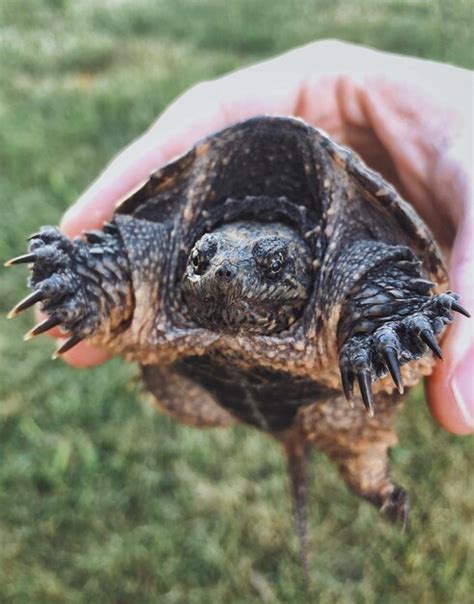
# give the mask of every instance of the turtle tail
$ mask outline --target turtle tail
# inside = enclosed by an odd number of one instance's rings
[[[311,445],[298,437],[292,438],[283,443],[286,452],[288,472],[292,501],[295,526],[299,544],[299,556],[306,584],[309,584],[309,573],[308,522],[307,485],[307,462]]]

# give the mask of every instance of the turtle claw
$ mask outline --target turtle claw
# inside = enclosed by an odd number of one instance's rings
[[[350,407],[353,408],[355,407],[353,390],[354,375],[346,366],[341,366],[341,379],[343,387],[344,394],[347,401]]]
[[[451,303],[451,309],[463,315],[468,318],[472,317],[471,316],[469,312],[462,306],[455,301]]]
[[[27,241],[31,241],[36,238],[40,238],[41,237],[41,233],[39,231],[34,233],[29,236],[28,235]]]
[[[37,258],[36,254],[30,253],[16,257],[12,258],[4,263],[4,267],[9,267],[20,264],[29,264],[34,263],[37,259]]]
[[[340,360],[340,371],[344,394],[351,408],[355,407],[353,388],[353,383],[356,376],[363,403],[369,417],[374,417],[374,409],[372,391],[372,377],[371,360],[362,342],[363,336],[356,336],[349,339],[341,351]]]
[[[29,340],[61,324],[61,319],[53,315],[43,321],[27,332],[24,336],[24,340]]]
[[[390,373],[399,393],[402,395],[404,392],[404,388],[400,370],[400,367],[397,352],[394,347],[389,346],[383,350],[383,355],[385,363]]]
[[[433,333],[431,330],[426,329],[420,332],[420,339],[431,349],[435,356],[442,360],[443,358],[443,354]]]
[[[84,231],[83,234],[88,242],[91,243],[103,243],[103,234],[101,231],[95,230],[90,230],[88,231]]]
[[[10,311],[7,315],[9,319],[13,318],[25,310],[29,308],[38,302],[42,301],[45,297],[44,293],[40,290],[36,290],[28,295],[24,298],[14,307]]]
[[[75,334],[68,339],[53,353],[52,358],[54,360],[64,354],[85,339],[86,337]]]
[[[372,390],[372,385],[371,372],[366,370],[361,372],[357,376],[358,382],[360,390],[364,405],[366,409],[368,416],[372,418],[374,415],[373,401]]]

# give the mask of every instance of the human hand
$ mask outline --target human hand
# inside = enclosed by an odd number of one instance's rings
[[[470,72],[447,65],[384,53],[335,41],[320,41],[192,88],[171,104],[150,129],[119,154],[65,215],[61,225],[67,235],[76,236],[86,229],[97,228],[110,217],[116,204],[145,180],[157,168],[188,149],[196,140],[231,123],[259,114],[293,115],[327,131],[335,140],[356,150],[370,166],[383,174],[414,206],[430,227],[439,243],[450,256],[449,272],[452,288],[461,295],[464,307],[474,311],[474,209],[470,176],[472,161],[472,81]],[[470,372],[474,359],[474,322],[459,317],[443,341],[444,363],[437,362],[432,375],[427,381],[427,395],[432,414],[443,427],[459,435],[474,431],[474,399]],[[107,353],[82,343],[64,356],[74,366],[89,366],[105,361]]]

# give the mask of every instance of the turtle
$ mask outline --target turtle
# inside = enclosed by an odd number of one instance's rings
[[[330,456],[351,490],[376,506],[389,518],[406,528],[409,509],[408,493],[389,478],[388,450],[398,442],[393,422],[402,405],[404,393],[431,372],[436,357],[443,357],[438,341],[456,312],[469,316],[458,295],[448,290],[448,278],[442,255],[428,228],[414,210],[381,175],[369,169],[355,152],[333,141],[327,134],[297,118],[263,115],[235,123],[197,142],[188,152],[153,173],[149,179],[117,206],[112,218],[100,229],[89,231],[71,241],[55,227],[45,226],[29,238],[29,253],[9,260],[8,265],[30,264],[32,292],[11,310],[10,318],[38,302],[47,318],[25,334],[27,339],[59,326],[70,336],[54,355],[58,357],[84,339],[140,364],[144,385],[164,411],[185,423],[199,427],[227,426],[239,421],[267,433],[280,442],[287,456],[296,525],[303,565],[308,554],[307,458],[313,448]]]

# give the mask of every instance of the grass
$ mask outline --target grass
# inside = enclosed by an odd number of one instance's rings
[[[43,339],[25,345],[20,336],[31,324],[31,315],[0,324],[0,601],[17,603],[144,602],[177,603],[262,602],[421,603],[472,602],[474,579],[467,566],[474,556],[472,520],[474,495],[472,441],[448,435],[435,426],[427,413],[421,390],[414,393],[399,423],[402,444],[393,452],[394,473],[413,495],[412,529],[407,538],[380,520],[375,510],[351,496],[325,458],[316,456],[312,465],[312,588],[305,594],[298,565],[283,461],[277,448],[262,435],[241,427],[224,431],[199,431],[180,426],[158,414],[141,398],[136,369],[116,359],[106,366],[82,372],[48,360],[53,344]],[[0,94],[0,233],[0,259],[23,252],[25,236],[44,223],[54,223],[111,156],[145,128],[173,97],[193,83],[319,37],[338,37],[386,49],[473,67],[472,2],[299,0],[240,0],[224,4],[218,0],[81,0],[0,0],[0,63],[3,67]],[[0,310],[5,313],[25,291],[23,272],[2,270]]]

